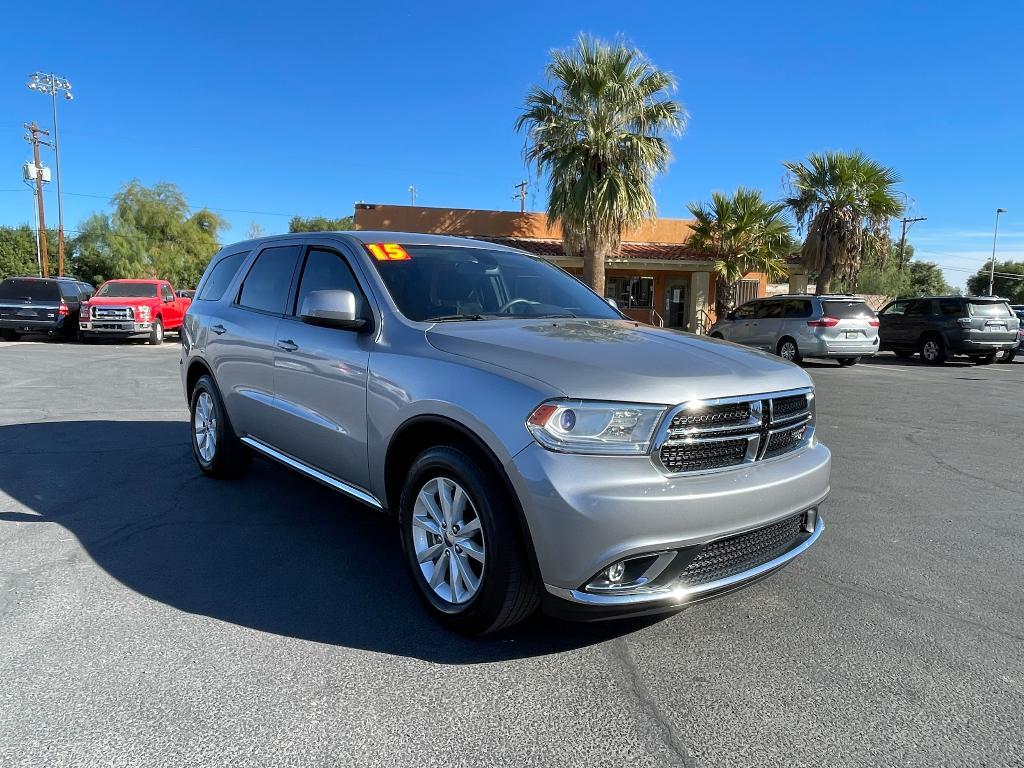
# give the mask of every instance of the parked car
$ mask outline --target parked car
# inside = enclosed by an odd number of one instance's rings
[[[75,339],[78,335],[81,304],[92,295],[93,287],[89,284],[72,277],[45,278],[25,276],[7,278],[0,283],[0,337],[9,341],[17,340],[23,333],[45,333],[51,335],[59,335],[66,339]]]
[[[201,471],[218,477],[244,474],[254,453],[267,457],[396,518],[409,571],[421,596],[439,618],[461,631],[481,633],[512,625],[543,604],[550,613],[585,618],[666,611],[749,583],[784,565],[810,547],[824,528],[818,509],[829,490],[830,454],[815,433],[815,402],[811,379],[798,367],[739,347],[630,321],[576,279],[539,258],[507,247],[461,238],[363,231],[278,236],[225,248],[209,264],[187,317],[180,372],[191,413],[191,445]]]
[[[770,351],[788,360],[799,363],[803,358],[835,358],[843,366],[855,365],[864,356],[874,355],[878,350],[878,320],[874,311],[864,300],[856,296],[831,294],[827,295],[786,295],[753,300],[742,305],[709,328],[709,336]]]
[[[156,279],[118,280],[105,281],[83,309],[81,321],[81,331],[86,341],[102,337],[111,338],[147,338],[151,344],[161,344],[167,331],[180,333],[186,313],[191,303],[189,299],[179,297],[169,281]]]
[[[1018,338],[1018,342],[1017,347],[1004,352],[1000,359],[1001,363],[1009,363],[1013,361],[1017,355],[1024,352],[1024,305],[1011,305],[1011,310],[1013,310],[1019,321]]]
[[[998,355],[1017,349],[1020,321],[1005,300],[997,297],[951,296],[936,296],[894,300],[886,305],[879,313],[881,349],[893,351],[900,358],[907,359],[919,352],[923,361],[930,364],[940,364],[952,356],[968,356],[979,365],[993,363]]]

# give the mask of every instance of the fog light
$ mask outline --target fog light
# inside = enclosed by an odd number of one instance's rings
[[[625,572],[625,562],[618,562],[609,567],[605,572],[605,576],[608,582],[617,583],[621,581]]]

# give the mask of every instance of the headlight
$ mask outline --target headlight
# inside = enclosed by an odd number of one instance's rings
[[[147,305],[141,305],[136,307],[136,317],[143,321],[148,321],[150,316],[151,308]]]
[[[527,420],[527,427],[538,442],[550,450],[573,453],[613,455],[639,455],[648,452],[655,429],[667,409],[662,406],[627,403],[573,401],[548,401],[537,407]]]

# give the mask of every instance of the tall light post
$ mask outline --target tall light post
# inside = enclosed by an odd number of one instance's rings
[[[995,230],[992,234],[992,262],[988,268],[988,295],[992,297],[995,286],[995,239],[999,237],[999,214],[1008,212],[1006,208],[995,208]]]
[[[30,75],[27,87],[31,90],[49,95],[51,99],[53,120],[53,135],[57,184],[58,212],[58,275],[64,276],[65,250],[62,210],[62,198],[59,141],[57,113],[57,94],[62,94],[64,99],[68,101],[73,100],[72,85],[68,80],[50,73],[37,72]]]

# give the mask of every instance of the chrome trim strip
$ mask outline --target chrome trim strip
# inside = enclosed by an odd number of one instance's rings
[[[246,436],[240,438],[241,442],[266,456],[275,460],[327,486],[380,510],[384,508],[380,501],[370,493],[340,480],[281,452],[263,442],[251,437]]]
[[[768,562],[738,574],[694,587],[682,587],[653,590],[638,594],[619,595],[593,594],[579,590],[572,590],[544,584],[550,594],[573,603],[598,607],[642,607],[646,605],[663,604],[666,608],[702,597],[707,594],[724,590],[741,585],[746,582],[755,579],[783,566],[803,553],[819,538],[825,527],[820,511],[816,516],[815,528],[809,537],[797,546]]]

